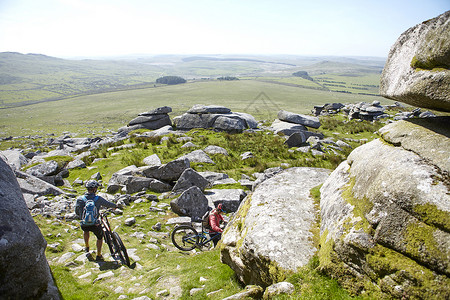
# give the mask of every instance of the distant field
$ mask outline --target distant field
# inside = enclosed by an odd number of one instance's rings
[[[234,111],[251,113],[257,120],[273,120],[280,109],[301,113],[309,113],[313,106],[332,102],[353,103],[362,101],[369,102],[376,100],[386,104],[392,102],[377,96],[368,96],[378,94],[378,81],[385,60],[378,58],[312,57],[290,56],[232,56],[216,55],[198,57],[178,55],[168,55],[122,58],[114,60],[68,60],[36,54],[25,54],[5,52],[0,54],[0,136],[14,136],[50,133],[60,134],[65,131],[80,132],[97,132],[118,129],[142,112],[165,105],[173,108],[172,117],[182,114],[195,104],[213,104],[226,106]],[[174,75],[183,77],[189,81],[185,85],[166,86],[155,84],[156,79],[165,75]],[[295,71],[307,71],[314,81],[292,76]],[[216,77],[231,76],[241,78],[236,81],[216,81]]]
[[[0,110],[0,136],[4,137],[9,135],[18,136],[52,133],[58,135],[65,131],[89,133],[93,132],[97,133],[109,130],[116,130],[120,127],[125,125],[139,113],[158,107],[167,105],[173,108],[172,117],[182,114],[195,104],[213,104],[226,106],[234,111],[250,113],[259,120],[274,119],[278,111],[282,109],[298,113],[309,113],[314,105],[318,105],[335,102],[348,103],[380,101],[385,104],[393,102],[381,97],[341,93],[301,88],[253,80],[241,80],[237,81],[215,81],[193,82],[179,85],[105,93],[78,97],[57,101]]]
[[[379,95],[380,74],[371,74],[356,76],[351,76],[344,74],[325,74],[323,75],[314,76],[313,78],[319,83],[330,90],[335,91],[353,93],[360,94],[364,94]]]

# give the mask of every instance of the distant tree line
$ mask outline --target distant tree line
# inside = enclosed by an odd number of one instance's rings
[[[239,80],[239,78],[231,76],[223,76],[225,77],[220,77],[216,79],[219,80],[227,80],[225,81]]]
[[[299,71],[292,74],[294,76],[303,78],[307,80],[314,81],[314,79],[310,77],[306,71]]]
[[[163,84],[173,85],[178,84],[186,83],[186,81],[184,78],[177,76],[164,76],[162,77],[161,77],[156,80],[156,83]]]

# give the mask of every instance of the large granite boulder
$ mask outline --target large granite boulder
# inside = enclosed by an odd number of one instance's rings
[[[170,202],[171,209],[176,213],[181,216],[188,216],[192,218],[200,218],[207,212],[208,208],[208,200],[203,193],[201,189],[196,186],[192,186],[192,187],[183,192],[179,197],[175,199]]]
[[[54,283],[45,255],[46,242],[39,229],[30,214],[15,176],[10,167],[0,158],[0,268],[1,272],[0,279],[0,298],[5,299],[60,299],[59,293]]]
[[[16,150],[3,150],[5,151],[0,151],[0,158],[2,158],[11,168],[15,169],[20,170],[22,166],[26,165],[28,162],[28,160],[20,151]]]
[[[229,109],[223,106],[211,105],[207,106],[199,104],[195,105],[183,115],[174,118],[174,122],[178,130],[188,130],[196,128],[209,128],[231,132],[240,132],[249,128],[257,128],[257,123],[253,116],[245,113],[233,112]]]
[[[179,158],[166,164],[160,166],[150,167],[145,167],[141,168],[142,173],[147,177],[169,182],[172,181],[176,181],[186,169],[190,167],[190,163],[189,159],[185,158]]]
[[[202,176],[197,172],[191,168],[187,168],[187,169],[183,171],[172,190],[173,193],[177,194],[181,193],[186,190],[193,186],[200,188],[200,190],[204,191],[207,186],[209,185],[209,181]]]
[[[387,98],[399,101],[420,107],[449,112],[450,106],[450,10],[435,18],[424,22],[409,29],[403,33],[392,47],[382,74],[380,88],[380,94]]]
[[[318,212],[313,200],[310,195],[310,189],[323,183],[328,176],[329,171],[324,169],[310,168],[290,168],[261,183],[252,194],[246,197],[241,203],[238,210],[230,222],[222,237],[221,254],[221,261],[227,264],[234,270],[241,281],[246,284],[257,284],[265,287],[277,282],[284,280],[287,272],[296,270],[300,267],[306,265],[317,250],[312,240],[313,234],[311,230],[317,226],[316,219]]]
[[[147,129],[154,130],[159,129],[166,126],[171,126],[172,123],[168,114],[172,111],[172,107],[164,106],[151,110],[147,112],[141,113],[135,118],[130,121],[127,126],[119,129],[119,132],[129,132],[133,130],[140,129]]]
[[[275,134],[287,136],[288,137],[295,133],[300,133],[305,136],[306,140],[307,139],[311,136],[316,136],[322,138],[323,138],[323,134],[321,133],[309,131],[307,129],[305,126],[300,124],[283,121],[279,119],[275,119],[271,125],[269,129],[273,131]]]
[[[241,189],[210,189],[205,192],[205,195],[208,199],[210,207],[216,207],[222,203],[224,211],[228,213],[237,211],[241,202],[247,195],[245,191]]]
[[[298,114],[282,110],[278,112],[278,118],[279,120],[291,123],[302,125],[308,127],[315,128],[319,128],[321,124],[319,118],[315,116],[311,116],[300,114]]]
[[[384,140],[375,140],[354,150],[349,156],[330,176],[321,188],[321,247],[319,255],[321,269],[339,281],[345,287],[355,293],[371,291],[388,297],[401,298],[405,296],[420,299],[447,299],[450,294],[450,216],[449,170],[450,128],[448,118],[429,118],[413,122],[401,121],[389,125],[379,130]]]
[[[51,195],[59,195],[64,194],[64,191],[57,187],[39,178],[34,176],[27,173],[16,170],[15,173],[17,182],[18,182],[21,189],[24,194],[28,194],[40,196]]]
[[[59,167],[57,162],[53,160],[48,161],[29,168],[26,171],[26,173],[38,177],[55,175],[59,172]]]

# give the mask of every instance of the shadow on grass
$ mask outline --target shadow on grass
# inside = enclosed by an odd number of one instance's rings
[[[97,262],[101,271],[110,270],[114,270],[120,268],[121,266],[122,265],[115,261],[99,261],[101,262]]]

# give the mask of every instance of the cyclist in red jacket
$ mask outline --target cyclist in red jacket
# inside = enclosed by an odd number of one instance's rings
[[[223,211],[224,212],[222,204],[219,204],[209,215],[209,224],[211,229],[209,230],[210,234],[211,237],[215,247],[220,239],[221,239],[221,235],[223,231],[221,227],[221,222],[225,224],[226,226],[226,223],[222,215]]]

